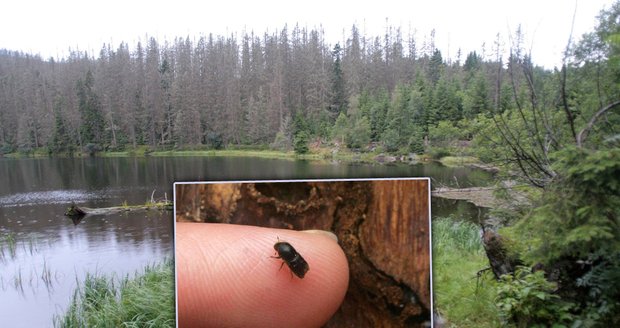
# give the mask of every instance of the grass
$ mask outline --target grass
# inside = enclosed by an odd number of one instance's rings
[[[119,281],[113,277],[101,275],[89,274],[75,291],[67,312],[54,318],[54,327],[175,327],[174,273],[172,260],[167,260],[157,265],[147,266],[142,274],[139,274],[132,278],[126,277]]]
[[[281,159],[293,159],[320,160],[335,159],[344,161],[369,162],[374,162],[374,158],[379,154],[375,152],[366,152],[358,153],[345,148],[339,149],[336,153],[332,153],[332,147],[326,147],[312,148],[309,153],[301,155],[297,154],[293,151],[288,151],[274,150],[265,145],[245,146],[231,146],[230,148],[218,150],[207,149],[203,146],[198,146],[194,149],[189,148],[185,149],[169,150],[155,150],[148,146],[141,145],[134,148],[130,148],[120,151],[105,151],[97,152],[96,156],[101,157],[137,157],[152,156],[156,157],[195,156],[258,157],[264,158]],[[45,148],[42,148],[28,154],[16,153],[5,154],[6,157],[16,158],[31,157],[50,157]],[[76,157],[86,157],[90,155],[78,151],[72,155]],[[66,154],[61,154],[55,156],[69,156]]]
[[[15,257],[17,248],[17,242],[15,237],[15,233],[11,232],[7,232],[9,233],[4,233],[2,237],[0,237],[0,258],[4,260],[5,254],[5,249],[7,250],[9,255],[13,258]]]
[[[477,272],[489,266],[480,239],[478,226],[472,223],[464,221],[456,221],[450,218],[437,218],[432,221],[433,253],[433,281],[435,310],[443,316],[448,322],[447,327],[495,327],[500,326],[499,315],[494,303],[495,291],[495,281],[488,276],[484,276],[477,280]]]
[[[479,163],[480,162],[478,158],[471,156],[444,156],[439,160],[443,165],[448,166],[461,166],[469,164]]]
[[[160,151],[156,151],[149,154],[152,156],[157,156],[161,157],[172,156],[211,156],[234,157],[256,157],[280,159],[319,159],[318,155],[310,154],[302,155],[298,155],[291,151],[287,152],[274,150],[256,150],[244,149],[240,150],[234,149],[224,149],[222,150],[182,150]]]
[[[42,271],[41,276],[41,278],[47,287],[49,288],[52,286],[53,282],[53,276],[50,268],[47,264],[47,263],[44,259]]]

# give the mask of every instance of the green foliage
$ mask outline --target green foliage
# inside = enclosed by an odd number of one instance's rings
[[[436,310],[454,327],[497,327],[500,321],[494,302],[496,281],[484,275],[477,279],[477,273],[489,265],[481,243],[479,228],[476,224],[465,221],[456,221],[450,218],[434,218],[432,222],[433,276],[434,301]]]
[[[223,149],[224,144],[223,139],[221,133],[213,132],[209,132],[207,135],[206,139],[207,141],[207,145],[212,149],[217,149],[215,150]]]
[[[431,145],[437,147],[447,147],[452,145],[459,140],[462,133],[463,132],[450,121],[441,121],[435,126],[429,126],[429,140]]]
[[[77,288],[67,312],[54,318],[54,327],[174,327],[174,273],[172,261],[166,261],[158,265],[145,267],[144,273],[133,278],[125,278],[119,281],[111,277],[87,274],[82,286]]]
[[[594,326],[601,323],[616,326],[620,326],[620,305],[618,301],[620,298],[620,252],[613,255],[607,254],[593,254],[592,259],[600,259],[602,255],[607,261],[596,261],[591,270],[576,281],[576,288],[584,288],[588,290],[588,300],[583,311],[584,315],[577,321],[584,326]]]
[[[332,55],[334,59],[332,71],[331,82],[332,99],[331,104],[329,108],[333,115],[333,117],[337,117],[341,112],[346,111],[347,105],[347,98],[345,85],[345,81],[342,69],[341,57],[341,53],[342,49],[339,44],[336,44],[332,52]]]
[[[521,267],[516,271],[514,275],[503,275],[497,289],[497,295],[496,302],[504,323],[508,323],[513,324],[518,327],[567,327],[574,319],[570,312],[573,304],[561,300],[559,296],[554,293],[557,285],[546,280],[542,271],[533,272],[528,268]]]
[[[83,148],[84,153],[88,154],[90,156],[94,156],[99,152],[103,150],[101,146],[101,145],[94,143],[87,143]]]
[[[307,132],[303,130],[295,134],[293,141],[293,147],[296,154],[304,154],[308,153],[309,149],[308,145],[309,139],[310,138]]]
[[[444,68],[443,59],[440,50],[434,49],[433,55],[431,56],[430,61],[427,72],[429,79],[434,86],[439,80]]]
[[[456,81],[449,81],[442,77],[439,81],[434,92],[432,102],[432,121],[435,122],[443,120],[448,120],[455,122],[461,118],[461,112],[462,102]]]
[[[409,138],[408,147],[409,152],[420,154],[424,152],[425,151],[424,146],[424,135],[422,130],[419,126],[413,129],[413,131],[411,137]]]
[[[467,72],[474,72],[478,70],[481,66],[483,58],[477,54],[476,51],[473,51],[468,54],[465,61],[463,69]]]
[[[12,145],[8,143],[5,143],[0,146],[0,155],[8,154],[13,152],[15,151]]]
[[[620,306],[617,301],[620,297],[620,285],[616,271],[620,265],[620,229],[618,229],[620,218],[620,149],[590,151],[579,148],[570,147],[553,155],[556,176],[554,182],[546,188],[537,207],[513,227],[505,229],[510,233],[519,236],[519,243],[514,247],[520,250],[522,258],[531,263],[543,263],[546,267],[553,268],[562,283],[557,294],[567,301],[580,304],[572,310],[579,320],[600,325],[610,321],[620,325]]]
[[[274,141],[271,145],[271,148],[277,150],[286,151],[290,150],[291,146],[291,142],[290,138],[286,135],[284,131],[278,131],[275,137]]]
[[[77,80],[77,93],[79,105],[79,111],[81,116],[82,122],[80,129],[81,140],[83,144],[95,144],[103,142],[104,128],[104,122],[103,115],[101,111],[101,105],[97,95],[93,89],[94,79],[92,72],[89,70],[86,75],[85,80]]]
[[[72,154],[74,150],[74,145],[71,139],[63,118],[61,114],[61,110],[64,105],[63,99],[57,98],[54,107],[54,111],[55,123],[53,132],[52,137],[48,145],[49,152],[56,154],[63,153],[67,153]]]
[[[360,149],[368,145],[371,139],[371,130],[369,120],[364,116],[356,121],[353,127],[350,131],[347,138],[347,144],[349,148],[354,149]]]
[[[470,52],[464,61],[444,62],[442,54],[430,39],[424,54],[419,53],[412,38],[408,50],[396,27],[388,27],[384,39],[360,35],[356,27],[346,46],[337,44],[329,51],[320,31],[302,29],[291,33],[287,28],[260,38],[244,34],[241,48],[236,36],[211,36],[192,43],[189,39],[160,44],[151,38],[147,47],[130,51],[125,42],[117,51],[106,45],[97,59],[77,52],[65,63],[70,74],[54,68],[59,64],[25,54],[0,51],[0,63],[14,79],[5,80],[0,91],[0,144],[7,144],[26,153],[46,145],[52,153],[67,152],[90,143],[101,145],[105,149],[123,150],[126,145],[184,149],[188,145],[196,148],[208,143],[207,132],[219,133],[225,146],[244,144],[263,145],[275,139],[282,120],[302,114],[306,121],[306,132],[313,138],[345,140],[344,129],[334,129],[334,123],[342,113],[351,121],[346,126],[350,134],[361,117],[369,119],[371,141],[380,142],[388,128],[396,131],[399,139],[389,148],[420,151],[419,130],[426,136],[429,128],[443,121],[457,122],[463,118],[474,120],[480,114],[488,115],[509,112],[505,124],[515,130],[527,149],[532,138],[540,138],[553,151],[570,138],[558,83],[562,78],[562,71],[546,71],[536,66],[523,48],[523,34],[514,36],[513,54],[507,59]],[[617,2],[602,12],[594,32],[585,35],[568,55],[567,110],[574,114],[577,131],[584,127],[597,109],[620,97],[620,30],[618,22],[620,6]],[[615,142],[620,118],[615,109],[603,115],[588,134],[588,148]],[[488,160],[508,161],[506,145],[488,143],[478,149],[498,150],[496,155],[487,150]],[[285,130],[278,138],[282,149],[291,148],[296,131]],[[518,122],[517,107],[527,111],[539,109],[543,115],[523,114],[528,124]],[[66,100],[57,113],[46,108],[57,97]],[[478,135],[478,130],[470,130],[469,140]],[[526,76],[524,69],[534,73]]]
[[[387,112],[386,121],[387,128],[396,131],[400,138],[404,137],[407,133],[411,123],[409,111],[410,93],[407,87],[400,85],[394,93],[393,99]],[[397,144],[402,144],[403,139],[399,139]]]
[[[472,118],[481,113],[486,113],[491,109],[491,104],[488,93],[488,82],[486,77],[481,72],[472,77],[473,80],[469,87],[465,92],[463,102],[463,108],[464,116],[468,118]]]
[[[377,97],[375,97],[370,108],[370,113],[371,137],[373,141],[379,141],[383,132],[384,132],[386,124],[386,116],[388,111],[389,105],[389,98],[387,93],[384,89]]]
[[[592,152],[577,148],[571,147],[556,154],[554,168],[558,175],[557,182],[544,193],[539,207],[533,210],[531,214],[519,223],[516,228],[527,236],[532,236],[530,242],[537,246],[529,255],[532,261],[540,261],[544,263],[552,263],[566,257],[581,259],[586,259],[594,250],[603,250],[609,252],[620,252],[620,232],[618,228],[620,217],[620,149],[602,150]]]
[[[447,149],[442,147],[433,147],[428,150],[429,155],[432,159],[439,160],[447,156],[451,156],[451,152]]]
[[[381,139],[383,144],[384,149],[388,152],[394,152],[399,149],[400,141],[400,137],[398,133],[395,129],[387,129],[382,135]]]
[[[332,130],[332,139],[337,141],[342,144],[344,144],[348,129],[348,120],[345,114],[341,112],[338,116]]]
[[[296,154],[306,154],[309,150],[308,145],[310,138],[310,128],[306,119],[301,113],[296,113],[293,124],[293,148]]]
[[[620,43],[617,36],[620,31],[619,16],[620,18],[620,2],[617,1],[605,10],[601,11],[598,17],[598,24],[593,32],[585,34],[575,50],[575,55],[578,60],[584,62],[596,62],[599,58],[604,57],[611,59],[610,63],[615,64],[614,58],[620,57]],[[620,69],[620,67],[611,66],[612,74],[617,73]]]

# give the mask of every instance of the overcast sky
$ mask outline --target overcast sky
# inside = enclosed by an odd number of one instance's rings
[[[115,49],[121,41],[128,42],[131,48],[140,40],[153,36],[160,41],[173,39],[177,36],[197,37],[211,33],[218,35],[228,35],[234,32],[253,31],[260,34],[277,30],[288,24],[290,28],[296,24],[309,29],[322,26],[331,45],[342,41],[344,35],[348,36],[352,25],[356,24],[366,36],[384,35],[387,17],[388,25],[401,26],[404,35],[414,29],[419,44],[435,29],[436,45],[442,52],[444,59],[455,58],[460,47],[464,55],[475,49],[479,54],[485,41],[489,55],[497,33],[503,36],[505,47],[509,46],[508,36],[520,23],[526,35],[527,46],[531,48],[534,62],[550,69],[561,63],[562,51],[569,37],[575,4],[578,8],[574,26],[574,37],[593,30],[599,10],[612,6],[613,0],[462,0],[356,1],[318,0],[309,1],[279,0],[221,0],[211,1],[189,0],[113,0],[99,1],[77,0],[13,0],[2,5],[0,16],[0,48],[39,54],[45,58],[65,56],[70,48],[97,54],[104,43],[111,43]]]

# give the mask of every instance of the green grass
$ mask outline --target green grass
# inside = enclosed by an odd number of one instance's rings
[[[468,164],[478,163],[480,162],[477,157],[469,156],[446,156],[444,157],[443,157],[439,160],[443,165],[448,166],[462,166]]]
[[[170,156],[210,156],[233,157],[255,157],[279,159],[308,159],[310,160],[321,159],[320,155],[309,153],[311,154],[298,155],[291,151],[286,152],[284,151],[270,150],[228,149],[223,150],[183,150],[161,151],[156,151],[149,154],[153,156],[165,157]]]
[[[175,327],[174,273],[172,260],[167,260],[160,264],[146,267],[143,273],[132,278],[126,277],[119,281],[113,277],[93,274],[88,274],[84,280],[74,292],[73,298],[66,313],[54,318],[54,327]]]
[[[500,326],[500,320],[494,302],[494,298],[496,294],[495,281],[487,274],[477,280],[477,271],[488,267],[488,261],[485,255],[479,236],[479,227],[472,223],[464,221],[458,221],[448,218],[439,218],[432,221],[433,251],[433,283],[435,308],[448,322],[448,327],[495,327]]]
[[[5,248],[8,252],[9,256],[14,257],[15,257],[17,246],[16,238],[15,237],[15,233],[11,232],[8,232],[3,234],[0,238],[0,258],[4,258],[5,256]]]

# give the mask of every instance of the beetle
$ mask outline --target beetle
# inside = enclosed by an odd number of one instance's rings
[[[309,265],[305,260],[295,249],[290,243],[280,241],[278,236],[278,242],[274,243],[274,248],[279,256],[270,256],[274,258],[282,259],[281,269],[285,262],[291,271],[291,278],[293,273],[302,280],[309,269]]]

